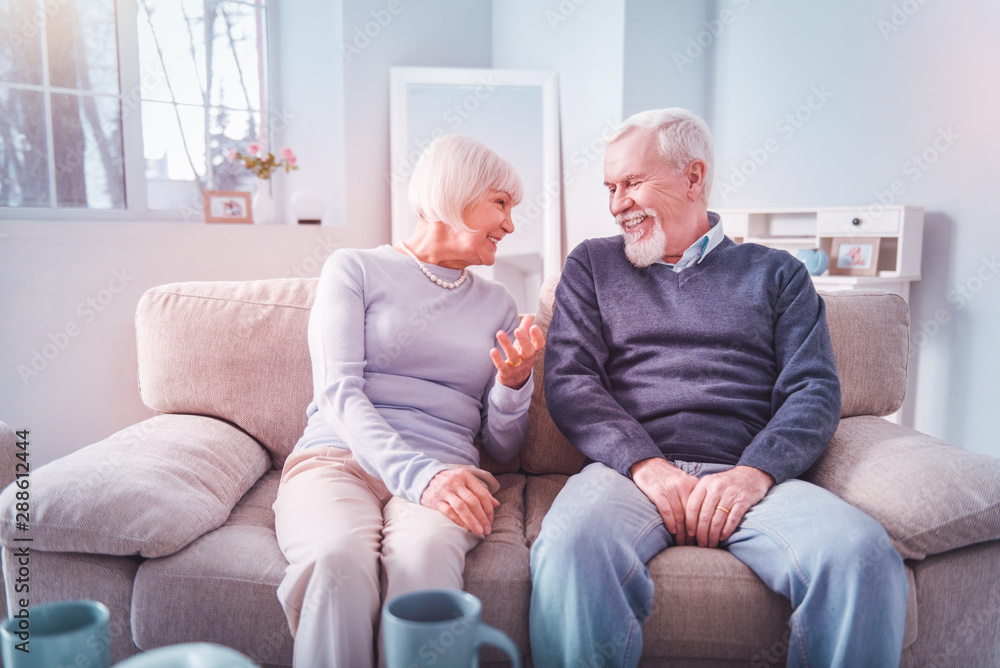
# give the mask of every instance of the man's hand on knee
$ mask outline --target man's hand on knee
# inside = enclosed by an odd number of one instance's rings
[[[688,537],[688,543],[713,548],[731,536],[738,527],[745,513],[763,498],[775,481],[770,475],[758,469],[747,466],[737,466],[729,470],[706,476],[699,481],[687,499],[685,521]]]
[[[698,479],[674,466],[663,458],[651,458],[637,462],[630,467],[629,471],[635,484],[650,500],[655,506],[663,519],[668,532],[674,536],[677,545],[693,544],[685,527],[686,517],[686,506],[690,495],[698,483]]]

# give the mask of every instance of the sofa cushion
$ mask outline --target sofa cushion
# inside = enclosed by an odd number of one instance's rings
[[[268,449],[275,467],[279,469],[306,426],[306,410],[313,393],[307,331],[309,312],[314,298],[317,279],[276,279],[259,281],[174,283],[152,288],[141,297],[135,314],[140,391],[145,404],[157,412],[214,416],[240,426]]]
[[[241,430],[215,419],[189,415],[157,416],[118,432],[110,437],[39,468],[31,473],[31,522],[32,550],[154,557],[172,554],[208,531],[222,525],[239,499],[269,467],[270,461],[261,446]],[[15,512],[17,486],[8,487],[0,497],[0,540],[9,547],[19,534]]]
[[[803,478],[826,488],[869,514],[885,527],[894,545],[905,559],[917,559],[973,544],[1000,538],[1000,460],[971,452],[921,433],[876,417],[854,417],[843,419],[827,450]]]
[[[133,595],[132,628],[136,645],[144,650],[184,642],[214,642],[234,648],[260,664],[291,664],[292,640],[285,617],[275,593],[287,564],[276,542],[272,505],[281,475],[274,469],[260,479],[236,506],[224,525],[206,534],[176,554],[143,562],[136,575]]]
[[[898,295],[880,290],[857,290],[826,293],[821,293],[827,309],[827,318],[836,358],[842,393],[842,417],[865,415],[885,416],[897,411],[902,404],[906,392],[909,343],[909,319],[907,303]]]
[[[581,469],[585,459],[584,455],[572,445],[556,426],[548,411],[544,391],[544,369],[545,349],[537,355],[533,368],[534,378],[534,388],[529,415],[529,429],[525,444],[520,454],[522,469],[529,473],[542,474],[553,473],[566,475],[576,473]],[[538,311],[534,321],[546,334],[551,321],[555,287],[560,277],[554,276],[546,280],[541,287]]]
[[[491,534],[467,555],[464,573],[464,589],[484,601],[483,620],[506,633],[526,656],[529,651],[527,612],[529,607],[531,586],[528,548],[524,539],[524,495],[525,477],[517,474],[506,474],[497,476],[501,488],[495,495],[501,504],[496,510]],[[507,655],[489,646],[483,650],[484,661],[500,661]]]

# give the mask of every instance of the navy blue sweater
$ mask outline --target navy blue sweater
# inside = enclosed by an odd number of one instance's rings
[[[800,475],[820,456],[839,423],[842,397],[824,307],[803,264],[788,253],[755,244],[736,244],[728,237],[699,263],[677,273],[661,263],[640,270],[627,261],[621,236],[584,241],[569,255],[557,289],[545,356],[545,390],[548,407],[557,426],[580,451],[626,475],[631,464],[650,457],[754,466],[770,474],[778,482]]]

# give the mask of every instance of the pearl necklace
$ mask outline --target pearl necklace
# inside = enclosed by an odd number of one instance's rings
[[[404,252],[412,258],[426,276],[440,287],[451,290],[458,288],[467,278],[467,273],[466,269],[462,269],[460,277],[455,282],[446,282],[439,278],[427,268],[425,264],[419,260],[415,254],[407,247],[405,243],[400,242]]]

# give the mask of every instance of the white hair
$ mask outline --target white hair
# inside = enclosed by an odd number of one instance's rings
[[[638,112],[627,119],[606,139],[606,145],[610,145],[631,131],[639,129],[644,130],[657,131],[659,153],[677,175],[681,173],[693,160],[702,160],[705,164],[704,187],[701,198],[707,204],[711,191],[714,174],[714,147],[710,131],[704,120],[685,109],[675,107]]]
[[[466,231],[471,231],[465,223],[463,214],[466,209],[480,199],[490,190],[507,193],[511,198],[511,206],[518,204],[523,196],[522,181],[514,167],[483,144],[470,137],[459,135],[443,135],[428,145],[415,166],[410,180],[408,192],[411,209],[417,218],[429,222],[440,221]]]

